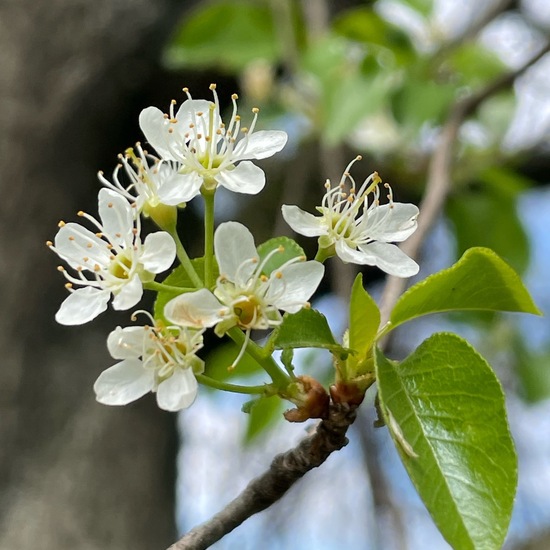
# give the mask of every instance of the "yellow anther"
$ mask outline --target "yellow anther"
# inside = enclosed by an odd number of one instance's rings
[[[267,276],[264,274],[262,274],[260,278],[261,281],[263,282],[267,282],[269,280]]]
[[[178,102],[174,99],[172,99],[170,103],[172,104],[170,105],[176,105],[177,103]]]
[[[90,249],[91,248],[93,247],[92,243],[88,243],[87,242],[86,247]]]
[[[304,310],[305,309],[309,309],[311,308],[311,304],[309,302],[305,302],[303,305]]]
[[[237,100],[239,96],[237,95],[239,94],[233,93],[231,97],[231,99],[236,100]]]
[[[277,271],[279,272],[276,272],[275,277],[279,279],[281,279],[283,277],[283,273],[281,271]]]
[[[217,85],[215,83],[211,83],[209,87],[209,89],[213,91],[214,90],[216,89]]]
[[[182,91],[185,93],[188,93],[189,92],[189,88],[185,87],[183,89],[182,87]]]
[[[59,265],[58,267],[57,265],[57,270],[61,272],[64,272],[65,270],[65,268],[63,266]]]
[[[108,208],[112,208],[113,207],[113,203],[111,202],[107,204]]]
[[[67,224],[63,221],[61,219],[58,223],[58,227],[60,227],[60,228],[65,226]]]
[[[83,256],[83,260],[85,263],[89,261],[89,257],[85,256],[84,258]]]
[[[173,133],[173,129],[171,126],[168,130],[168,133]]]
[[[100,268],[99,264],[95,264],[94,267],[94,271],[97,272],[101,270],[101,266]]]
[[[77,216],[82,217],[86,214],[81,210],[77,212]]]
[[[74,241],[75,239],[73,236],[69,236],[69,241]]]
[[[283,245],[279,245],[278,250],[278,252],[282,253],[286,250],[285,249]]]
[[[53,246],[53,242],[49,240],[47,242],[46,240],[46,245],[49,247]]]
[[[252,111],[254,114],[258,114],[260,110],[260,109],[256,107],[254,107],[253,109],[252,107]]]
[[[65,288],[70,289],[73,287],[73,284],[69,282],[68,282],[64,284]]]

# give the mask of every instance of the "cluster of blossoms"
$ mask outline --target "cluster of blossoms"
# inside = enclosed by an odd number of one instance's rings
[[[100,403],[123,406],[151,391],[156,393],[158,406],[171,412],[190,406],[197,395],[198,380],[203,380],[204,362],[196,355],[203,346],[203,333],[212,327],[219,337],[240,330],[242,345],[233,365],[237,364],[249,345],[252,330],[265,330],[281,325],[284,312],[292,314],[304,309],[324,276],[323,260],[336,253],[343,261],[377,266],[393,275],[407,277],[416,273],[419,267],[392,243],[406,239],[416,228],[417,207],[394,202],[389,186],[389,204],[379,205],[379,175],[373,174],[357,190],[349,171],[351,162],[337,187],[328,184],[318,218],[294,206],[283,206],[283,217],[298,234],[320,237],[317,259],[309,261],[301,254],[279,261],[285,251],[280,245],[260,255],[249,229],[237,222],[221,223],[216,230],[205,221],[205,277],[199,277],[177,235],[177,208],[201,195],[207,202],[220,186],[237,193],[256,194],[265,186],[265,173],[251,161],[270,157],[284,147],[288,136],[283,131],[255,131],[258,109],[254,109],[250,128],[243,127],[237,111],[236,94],[232,96],[233,110],[228,125],[222,121],[217,93],[212,84],[213,101],[193,100],[186,88],[187,98],[176,111],[173,101],[167,114],[152,106],[140,112],[139,125],[155,154],[146,151],[139,143],[125,152],[109,180],[101,171],[98,176],[103,186],[98,195],[99,220],[83,211],[78,213],[93,230],[75,223],[60,222],[57,236],[48,245],[73,271],[60,266],[69,293],[56,315],[56,321],[67,326],[87,323],[107,309],[111,296],[113,309],[128,310],[139,304],[144,290],[179,292],[154,279],[171,268],[177,256],[195,288],[185,288],[165,305],[164,310],[146,326],[117,327],[108,337],[108,350],[117,363],[100,375],[93,388]],[[141,216],[150,217],[161,230],[141,237]],[[214,256],[220,276],[213,278]]]

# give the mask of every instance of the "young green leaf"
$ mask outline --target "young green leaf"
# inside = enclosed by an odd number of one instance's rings
[[[352,287],[350,303],[349,338],[349,347],[358,352],[359,359],[366,354],[371,348],[379,328],[380,322],[380,313],[376,303],[364,288],[362,281],[362,274],[358,274]]]
[[[253,443],[261,435],[273,427],[284,418],[282,413],[287,406],[278,396],[272,396],[268,397],[261,397],[251,402],[246,412],[249,414],[246,432],[244,435],[244,443],[247,444]]]
[[[314,347],[315,348],[322,348],[343,353],[347,351],[340,345],[336,341],[324,316],[316,310],[304,308],[295,314],[285,314],[282,324],[275,330],[271,339],[267,347],[272,346],[276,349]]]
[[[490,249],[477,247],[467,250],[459,261],[451,267],[439,272],[416,284],[401,296],[391,314],[390,321],[393,328],[407,321],[426,314],[459,310],[485,310],[519,312],[541,314],[516,272],[496,254]]]
[[[274,254],[267,262],[264,267],[263,271],[268,275],[280,267],[285,263],[294,258],[301,256],[305,257],[304,250],[293,240],[287,237],[276,237],[278,238],[273,238],[263,243],[256,248],[262,261],[269,253],[281,246],[282,252]]]
[[[517,482],[517,458],[507,423],[503,393],[500,384],[487,362],[464,340],[453,334],[439,333],[424,341],[412,355],[400,363],[389,360],[377,349],[375,354],[379,397],[381,409],[402,460],[416,488],[438,527],[451,546],[457,550],[497,550],[501,548],[508,528]]]

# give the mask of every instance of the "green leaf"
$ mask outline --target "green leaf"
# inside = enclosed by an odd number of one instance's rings
[[[257,249],[261,262],[265,259],[268,254],[279,247],[283,247],[283,252],[279,252],[273,255],[266,263],[264,267],[263,272],[267,275],[271,274],[271,272],[279,268],[285,263],[294,258],[302,256],[306,256],[303,249],[293,240],[287,237],[277,237],[267,241],[258,246]]]
[[[193,288],[195,285],[188,275],[184,268],[180,265],[173,270],[163,281],[164,284],[171,286],[186,288]],[[167,291],[162,291],[158,293],[154,306],[154,317],[168,322],[164,317],[164,307],[168,301],[182,293]],[[192,264],[200,278],[204,280],[204,257],[191,260]],[[213,266],[214,268],[214,276],[216,279],[219,275],[217,263],[214,258]]]
[[[164,58],[166,64],[171,68],[215,66],[230,70],[240,70],[252,61],[262,58],[274,63],[280,58],[281,50],[270,8],[262,3],[241,1],[226,1],[212,3],[198,9],[190,17],[188,13],[167,49]]]
[[[488,364],[468,343],[456,335],[440,333],[434,335],[422,343],[416,351],[402,363],[391,361],[376,349],[377,382],[382,412],[398,451],[413,483],[442,534],[455,550],[497,550],[501,548],[508,528],[517,482],[517,458],[507,423],[503,393],[499,382]]]
[[[380,312],[376,303],[364,288],[362,280],[362,274],[358,274],[352,287],[350,303],[349,347],[358,352],[358,357],[364,356],[371,348],[378,331],[380,324]]]
[[[524,271],[528,264],[529,256],[529,240],[517,214],[517,193],[526,187],[525,178],[519,176],[515,178],[513,172],[497,168],[492,168],[485,171],[479,176],[484,186],[462,192],[453,196],[447,204],[447,212],[455,227],[458,251],[461,254],[470,247],[479,246],[490,248],[507,261],[518,271]]]
[[[248,423],[244,438],[245,444],[249,444],[255,441],[261,435],[274,426],[283,419],[282,414],[285,406],[282,400],[277,396],[271,396],[269,397],[262,397],[251,402],[247,408],[248,416]]]
[[[426,314],[459,310],[484,310],[522,312],[540,315],[539,311],[517,273],[494,252],[485,248],[470,248],[455,265],[439,272],[416,284],[401,296],[391,314],[390,322],[393,328],[407,321]]]
[[[390,60],[394,61],[399,65],[409,64],[413,62],[415,54],[410,37],[399,27],[384,19],[370,7],[362,6],[346,10],[334,19],[333,25],[334,31],[350,40],[367,45],[367,54],[371,53],[376,56],[377,60],[376,66],[378,70],[391,64]],[[384,60],[383,64],[378,62],[379,56]]]
[[[348,352],[337,343],[331,331],[325,316],[315,310],[305,308],[294,314],[285,314],[282,323],[273,333],[267,347],[272,346],[276,349],[297,348],[311,347],[314,348],[322,348],[344,353]]]
[[[236,368],[228,371],[228,367],[232,365],[239,353],[240,349],[235,343],[229,341],[221,344],[208,354],[205,363],[205,372],[208,376],[217,380],[237,383],[239,379],[246,378],[257,375],[264,372],[260,365],[249,355],[245,353],[239,362]]]

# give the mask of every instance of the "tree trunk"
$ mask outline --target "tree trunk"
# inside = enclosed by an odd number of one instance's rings
[[[95,196],[99,188],[95,174],[99,167],[109,171],[116,161],[115,155],[105,167],[97,164],[123,134],[116,128],[132,95],[151,75],[154,60],[169,20],[170,0],[49,0],[4,0],[0,4],[0,225],[0,287],[1,291],[0,340],[0,549],[83,550],[151,550],[168,546],[174,540],[174,460],[176,449],[174,416],[158,410],[151,396],[125,408],[107,408],[95,402],[91,385],[100,372],[115,362],[106,353],[105,338],[117,323],[130,324],[128,311],[119,317],[110,312],[85,327],[56,327],[52,317],[65,294],[63,277],[54,269],[58,261],[44,243],[55,235],[58,218],[76,219],[76,211],[82,208],[96,214]]]

